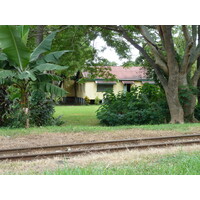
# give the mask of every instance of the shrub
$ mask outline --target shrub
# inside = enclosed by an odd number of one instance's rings
[[[20,100],[16,99],[9,105],[9,107],[5,115],[6,117],[5,123],[4,125],[9,127],[12,128],[20,128],[24,127],[24,125],[26,121],[26,117],[22,108],[20,104],[19,105],[19,101]]]
[[[100,100],[97,96],[95,99],[95,103],[94,101],[95,105],[99,105],[100,104]]]
[[[29,113],[30,125],[33,126],[41,126],[58,125],[62,125],[64,122],[61,120],[61,116],[57,117],[59,118],[54,118],[53,115],[55,111],[54,108],[54,102],[52,99],[48,98],[47,97],[45,93],[39,90],[32,92],[31,96],[29,100]],[[5,126],[13,128],[19,128],[24,127],[24,126],[26,122],[26,117],[22,107],[20,103],[19,102],[19,98],[15,97],[11,102],[9,99],[12,99],[13,93],[11,95],[0,89],[0,121],[0,126]]]
[[[2,86],[0,88],[0,126],[4,126],[5,125],[6,117],[6,113],[9,107],[9,106],[11,103],[8,98],[7,95],[6,87]]]
[[[104,102],[97,111],[97,117],[101,123],[112,126],[119,125],[126,125],[131,124],[135,125],[148,124],[155,124],[166,123],[166,121],[169,121],[169,111],[165,97],[163,93],[154,85],[146,84],[142,87],[135,87],[129,92],[121,92],[116,95],[112,92],[105,93],[104,97],[105,101]]]
[[[88,105],[90,104],[90,100],[87,96],[83,99],[85,100],[85,104]]]
[[[53,117],[54,112],[55,112],[54,108],[54,104],[53,100],[49,98],[49,99],[47,98],[45,93],[39,90],[32,92],[30,103],[30,121],[31,125],[41,126],[56,125],[60,125],[63,123],[60,119],[60,117],[56,118]]]

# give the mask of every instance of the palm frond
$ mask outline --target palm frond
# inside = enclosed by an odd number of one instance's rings
[[[19,32],[23,42],[24,42],[25,46],[26,44],[28,39],[29,29],[29,25],[21,25],[16,27],[18,31]]]
[[[70,50],[64,50],[60,51],[52,52],[44,56],[39,60],[38,59],[37,64],[52,63],[58,64],[60,57],[64,55],[64,54],[68,52],[73,52]]]
[[[58,70],[64,70],[68,68],[68,66],[64,66],[48,63],[44,63],[46,64],[41,64],[36,67],[33,69],[34,71],[37,70],[41,72],[47,71]]]
[[[47,74],[49,73],[45,74],[41,74],[37,75],[37,78],[39,82],[43,82],[42,81],[44,82],[57,81],[62,81],[63,79],[59,76],[52,74]]]
[[[15,26],[14,26],[2,25],[4,26],[0,26],[0,47],[7,56],[9,60],[16,64],[16,66],[19,66],[22,70],[25,66],[26,67],[29,62],[30,57],[30,53],[26,46],[24,44]]]
[[[44,91],[45,92],[49,93],[53,95],[59,96],[61,97],[66,96],[67,92],[63,89],[51,83],[43,82],[39,82],[41,83],[37,84],[37,88]]]
[[[51,48],[52,42],[56,35],[57,31],[52,32],[50,35],[49,35],[36,47],[32,53],[30,58],[30,62],[33,62],[37,60],[41,54],[51,50]]]
[[[36,81],[36,77],[33,72],[29,71],[24,71],[18,75],[18,78],[21,80],[29,80],[29,79],[33,81]]]
[[[0,53],[0,61],[4,61],[7,60],[7,55],[4,53]]]
[[[15,77],[16,74],[10,70],[4,70],[0,71],[0,84],[5,84],[8,79]]]

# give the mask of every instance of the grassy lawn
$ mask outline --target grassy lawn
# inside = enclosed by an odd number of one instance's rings
[[[110,167],[98,165],[83,167],[78,167],[70,168],[66,167],[65,169],[59,169],[55,171],[48,171],[44,172],[44,174],[49,175],[51,174],[56,175],[200,175],[200,153],[199,151],[197,152],[189,153],[183,152],[177,153],[179,154],[169,155],[163,156],[159,158],[155,158],[151,160],[142,161],[134,163],[134,162],[129,164],[117,166],[115,167]]]
[[[56,106],[55,111],[55,117],[62,116],[62,120],[66,123],[63,125],[74,125],[72,126],[80,125],[95,126],[99,125],[99,121],[96,117],[96,110],[100,107],[96,105],[91,105],[93,106]]]
[[[121,130],[135,129],[152,130],[158,131],[161,130],[171,130],[181,132],[186,132],[194,130],[195,131],[192,132],[197,133],[196,129],[200,130],[200,123],[192,124],[169,124],[153,125],[149,125],[133,126],[135,125],[120,126],[110,127],[98,125],[89,125],[91,126],[83,125],[69,125],[57,126],[37,127],[33,127],[28,129],[20,128],[15,129],[5,128],[0,128],[0,136],[16,136],[34,134],[42,134],[48,132],[54,133],[83,132],[97,133],[98,132],[107,132]]]
[[[144,125],[138,126],[131,125],[121,126],[109,127],[101,125],[96,117],[96,113],[95,112],[98,108],[99,106],[92,105],[90,106],[56,106],[55,109],[55,117],[62,116],[62,118],[65,123],[64,125],[60,126],[37,127],[33,127],[28,129],[20,128],[16,129],[4,128],[0,128],[0,135],[5,136],[25,135],[30,134],[40,134],[48,132],[57,133],[61,133],[61,132],[65,133],[70,132],[95,132],[110,131],[123,130],[132,129],[155,130],[155,131],[162,130],[171,130],[180,132],[184,132],[192,130],[196,129],[194,128],[200,129],[200,123],[188,124],[172,124],[150,125]]]

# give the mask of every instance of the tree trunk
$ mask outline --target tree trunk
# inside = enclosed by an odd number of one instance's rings
[[[149,27],[140,25],[142,26],[134,26],[139,31],[146,43],[150,49],[150,51],[154,58],[152,58],[148,52],[144,48],[138,44],[138,42],[131,37],[131,30],[125,27],[121,26],[103,26],[104,29],[115,31],[119,33],[139,51],[149,63],[154,70],[163,87],[164,88],[171,116],[171,123],[184,123],[184,117],[189,118],[190,121],[195,121],[194,115],[195,99],[195,95],[192,95],[191,90],[187,81],[187,75],[190,73],[192,66],[200,55],[200,26],[198,26],[198,43],[196,44],[197,35],[197,31],[196,26],[192,26],[192,36],[187,26],[182,25],[182,30],[185,42],[185,51],[180,63],[179,55],[175,47],[172,31],[173,26],[169,25],[164,25],[154,26],[158,31],[159,36],[162,47],[158,45],[157,36],[155,37],[151,36],[153,35]],[[191,96],[188,106],[180,101],[179,98],[179,86],[186,86],[188,89]],[[199,78],[200,70],[200,66],[199,66],[190,80],[195,88],[196,86],[196,79]]]
[[[197,97],[198,103],[199,105],[200,103],[200,79],[199,77],[197,84],[197,89],[199,90],[198,93]],[[197,70],[200,66],[200,57],[198,57],[197,62]]]
[[[76,102],[77,98],[77,92],[78,82],[80,74],[80,71],[78,71],[75,77],[74,83],[74,87],[75,99],[75,103],[78,103]]]
[[[37,47],[43,40],[44,26],[45,25],[37,25],[36,36],[35,41]]]
[[[200,80],[199,78],[197,85],[197,87],[199,91],[197,96],[198,102],[199,105],[200,103]]]
[[[26,121],[25,124],[25,128],[29,128],[30,126],[29,113],[29,109],[28,94],[27,90],[26,86],[27,88],[26,83],[23,88],[21,90],[21,103],[22,107],[25,117]]]
[[[185,122],[197,123],[199,121],[195,118],[194,113],[194,111],[196,103],[196,100],[197,96],[193,94],[192,93],[191,88],[189,86],[187,79],[187,74],[185,73],[186,74],[181,74],[179,77],[179,87],[183,86],[186,93],[185,99],[183,99],[182,108],[183,106],[184,114],[184,118]],[[193,85],[194,88],[197,85]]]
[[[194,110],[196,105],[196,97],[195,95],[191,95],[190,94],[188,103],[184,104],[183,108],[184,110],[184,114],[185,122],[197,123],[199,121],[195,118],[194,114]]]
[[[169,89],[165,89],[166,96],[170,112],[171,118],[171,119],[170,123],[174,124],[176,123],[180,123],[180,124],[184,123],[184,114],[183,109],[180,103],[178,95],[178,89],[176,92],[176,88],[167,88]]]
[[[26,119],[26,123],[25,128],[30,128],[30,124],[29,113],[29,107],[25,108],[24,112],[25,110]]]

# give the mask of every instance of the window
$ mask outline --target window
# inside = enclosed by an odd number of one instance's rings
[[[124,92],[130,92],[131,90],[131,84],[125,84],[124,87]]]
[[[97,92],[104,92],[108,90],[113,90],[113,84],[97,84]]]

